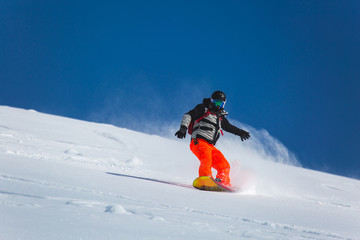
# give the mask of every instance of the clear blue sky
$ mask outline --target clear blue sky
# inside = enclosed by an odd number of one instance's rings
[[[180,121],[182,114],[190,109],[215,90],[222,90],[229,96],[226,108],[230,113],[229,118],[245,123],[259,129],[263,128],[287,146],[297,157],[304,167],[360,178],[360,1],[355,0],[261,1],[102,1],[0,0],[0,105],[35,109],[39,111],[86,120],[107,122],[117,119],[117,124],[126,127],[137,121],[149,120],[155,123]]]

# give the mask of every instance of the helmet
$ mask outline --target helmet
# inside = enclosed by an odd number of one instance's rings
[[[224,93],[225,92],[220,91],[216,91],[212,94],[211,99],[211,101],[216,109],[220,110],[220,109],[224,108],[224,106],[226,102],[226,97]]]
[[[212,94],[211,98],[214,100],[220,100],[226,102],[226,96],[224,92],[220,91],[216,91]]]

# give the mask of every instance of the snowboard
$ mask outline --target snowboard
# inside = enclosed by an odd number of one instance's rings
[[[215,181],[212,177],[206,176],[202,176],[197,178],[196,178],[193,183],[193,187],[194,187],[201,190],[209,191],[228,192],[235,192],[235,189],[221,184],[220,182]]]

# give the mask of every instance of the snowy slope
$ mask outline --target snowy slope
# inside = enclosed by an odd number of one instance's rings
[[[233,184],[243,188],[241,193],[219,193],[199,191],[188,187],[173,185],[153,180],[169,181],[190,186],[197,174],[198,162],[188,148],[188,140],[179,140],[140,133],[107,125],[87,122],[2,106],[0,110],[0,240],[25,239],[168,239],[360,239],[360,181],[277,163],[278,153],[272,154],[260,146],[263,140],[255,136],[249,143],[243,143],[228,136],[220,140],[219,147],[231,162]],[[283,154],[288,154],[281,144],[275,143]]]

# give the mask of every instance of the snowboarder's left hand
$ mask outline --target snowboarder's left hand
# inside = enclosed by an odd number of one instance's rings
[[[240,137],[242,141],[246,140],[250,138],[250,136],[249,132],[245,131],[246,130],[241,130],[239,134]]]

